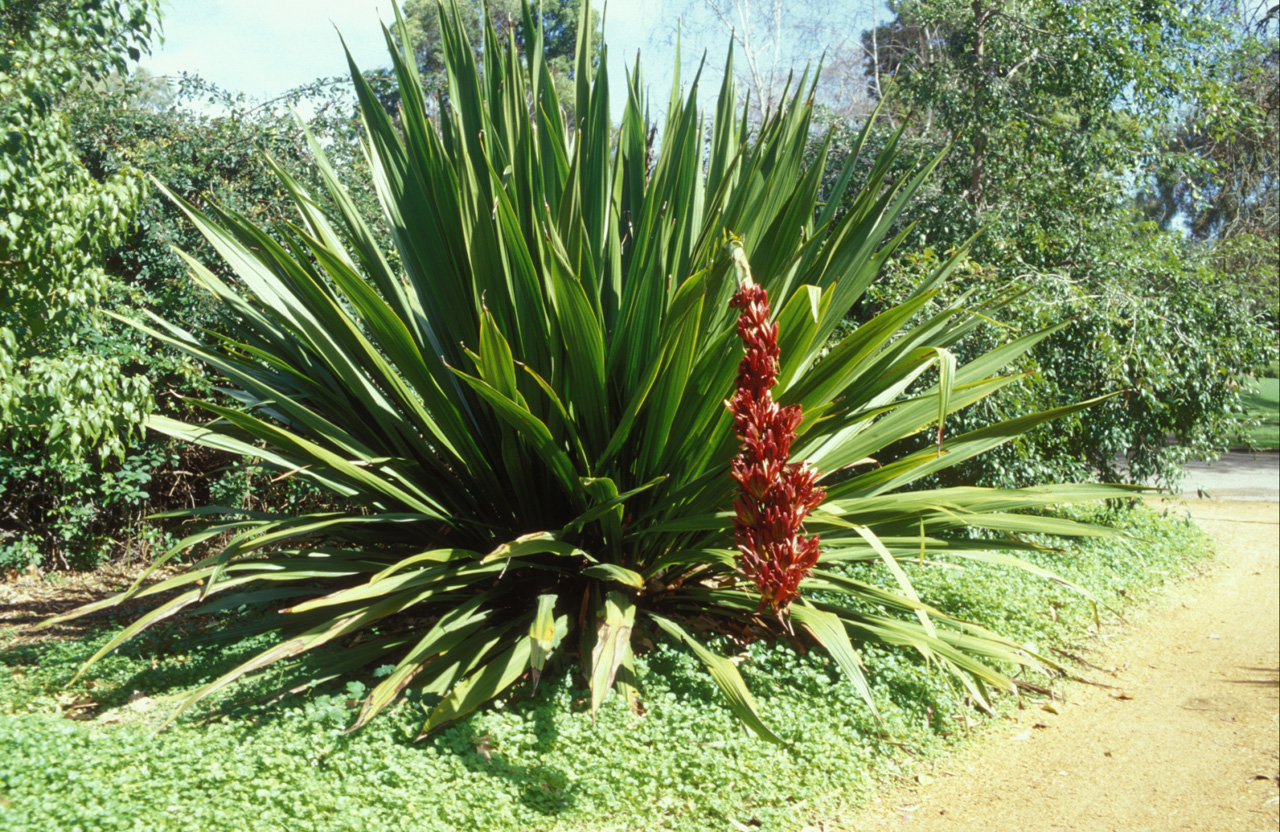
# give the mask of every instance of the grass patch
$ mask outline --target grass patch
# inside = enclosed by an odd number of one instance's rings
[[[1249,431],[1245,439],[1248,446],[1264,450],[1280,450],[1280,379],[1270,377],[1254,378],[1249,381],[1249,389],[1240,395],[1248,417],[1257,420],[1258,426]]]
[[[160,735],[154,731],[176,697],[252,653],[255,643],[220,644],[175,626],[126,645],[70,688],[62,687],[82,661],[111,635],[105,630],[90,638],[0,650],[0,830],[279,830],[721,830],[729,828],[797,829],[861,800],[881,783],[964,741],[962,693],[906,652],[876,655],[869,663],[883,729],[824,657],[780,644],[753,644],[740,665],[771,726],[791,745],[786,749],[745,736],[696,660],[685,651],[662,643],[638,660],[646,712],[636,717],[613,696],[594,723],[584,710],[588,695],[570,673],[544,678],[536,699],[527,689],[419,744],[411,743],[424,717],[423,701],[413,699],[354,735],[344,733],[370,680],[331,684],[268,706],[257,702],[281,677],[264,678],[203,706]],[[1007,568],[978,566],[961,570],[924,564],[907,564],[923,597],[1041,647],[1072,647],[1088,638],[1093,606],[1059,585]],[[1139,507],[1114,516],[1136,539],[1085,541],[1064,554],[1045,551],[1030,558],[1085,586],[1107,606],[1118,607],[1140,590],[1157,584],[1209,553],[1207,541],[1187,517]],[[1103,510],[1071,510],[1073,518]]]

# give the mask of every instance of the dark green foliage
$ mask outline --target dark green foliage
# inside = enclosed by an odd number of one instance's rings
[[[313,160],[283,102],[270,107],[255,106],[189,77],[175,93],[172,107],[158,109],[146,106],[140,97],[147,85],[129,82],[107,89],[89,89],[69,98],[65,106],[74,134],[77,154],[93,177],[103,178],[124,170],[137,170],[164,183],[170,191],[199,206],[215,202],[271,225],[294,218],[294,210],[263,154],[267,153],[299,179],[319,184]],[[105,307],[121,315],[132,316],[145,307],[195,328],[212,332],[226,332],[224,311],[213,299],[193,286],[177,249],[212,262],[216,254],[165,194],[151,191],[141,205],[136,220],[126,237],[109,252],[105,270],[127,288],[127,294]],[[153,343],[134,328],[118,321],[108,324],[112,337],[128,342],[132,361],[143,363],[154,388],[165,391],[158,404],[161,412],[176,416],[189,412],[180,397],[211,395],[210,380],[182,353]],[[355,129],[342,90],[327,87],[331,99],[308,126],[331,142],[333,162],[352,175],[360,174]],[[188,106],[198,99],[215,100],[232,112],[230,116],[210,116]],[[372,192],[355,191],[362,211],[377,211]],[[229,274],[225,267],[215,264],[220,273]]]
[[[167,189],[198,206],[217,203],[268,225],[294,219],[294,209],[264,153],[309,187],[322,188],[312,155],[287,107],[305,97],[316,111],[307,127],[326,141],[331,164],[358,182],[368,177],[358,145],[358,123],[348,89],[324,81],[295,90],[268,104],[255,104],[192,77],[184,77],[167,107],[158,108],[145,103],[150,81],[136,79],[105,88],[86,89],[68,98],[64,106],[74,134],[76,153],[92,176],[103,178],[124,170],[137,170],[164,183]],[[187,280],[187,267],[175,249],[205,260],[216,260],[215,253],[172,201],[158,191],[148,194],[127,237],[110,252],[106,269],[128,286],[131,296],[114,310],[128,315],[128,309],[149,308],[203,330],[224,331],[221,307]],[[184,377],[163,379],[182,394],[207,393],[202,380],[189,373]],[[352,190],[359,210],[372,215],[378,208],[371,188]],[[193,105],[215,103],[229,114],[212,117]],[[211,266],[221,274],[227,274],[225,267],[215,262]],[[136,336],[136,330],[123,325],[120,330]],[[180,413],[170,401],[165,412]]]
[[[0,487],[0,543],[11,562],[35,560],[47,568],[92,568],[104,559],[144,556],[150,548],[132,543],[162,536],[160,528],[144,530],[140,519],[150,513],[189,506],[204,494],[210,475],[235,461],[175,445],[170,452],[160,452],[165,440],[126,429],[141,417],[143,405],[174,417],[190,414],[185,398],[214,396],[210,378],[178,351],[154,343],[132,327],[101,312],[133,317],[143,307],[210,333],[225,332],[223,310],[191,285],[175,247],[213,261],[213,252],[168,198],[139,187],[131,221],[97,246],[93,304],[59,305],[74,318],[34,342],[17,332],[24,349],[39,344],[37,368],[59,349],[79,356],[94,374],[92,388],[109,390],[115,373],[147,392],[141,404],[115,392],[70,408],[61,387],[51,387],[44,410],[67,410],[84,422],[84,413],[125,430],[60,431],[64,445],[70,436],[90,458],[89,464],[37,433],[20,434],[17,423],[8,430],[12,463]],[[62,170],[75,170],[88,182],[141,182],[139,174],[161,179],[184,198],[203,206],[213,199],[268,223],[293,218],[293,209],[262,154],[265,150],[302,180],[320,185],[314,163],[283,101],[262,107],[188,77],[176,90],[158,89],[154,78],[115,75],[62,92],[57,101],[57,121],[65,126]],[[295,93],[307,96],[317,112],[309,126],[329,142],[332,162],[357,179],[362,166],[348,81],[346,88],[322,84]],[[126,509],[112,493],[112,482],[131,473],[165,483],[132,496]],[[42,315],[28,305],[4,307],[5,320],[38,321]],[[218,101],[231,115],[209,117],[189,105],[198,100]],[[57,280],[73,287],[86,285],[86,278],[60,265]],[[377,211],[372,191],[353,192],[362,212]],[[297,491],[287,485],[266,489],[267,477],[243,493]],[[131,422],[120,405],[136,404]],[[27,412],[37,411],[29,394]]]
[[[1085,280],[1074,281],[1063,275],[1032,273],[1014,281],[1023,293],[1002,319],[1020,330],[1033,330],[1065,317],[1070,322],[1021,360],[1019,367],[1030,375],[1011,386],[1004,395],[958,415],[955,425],[972,429],[1027,409],[1043,409],[1065,401],[1123,391],[1121,395],[1023,436],[948,473],[946,481],[1014,485],[1040,481],[1121,476],[1116,461],[1124,459],[1134,480],[1176,483],[1183,460],[1214,455],[1235,442],[1246,415],[1241,398],[1245,375],[1274,355],[1275,344],[1243,288],[1216,268],[1213,252],[1149,225],[1121,221],[1093,231],[1100,250],[1115,259],[1094,264]],[[936,263],[937,254],[928,247],[891,265],[889,278],[871,292],[870,304],[887,304],[909,292],[911,283]],[[958,272],[953,291],[999,284],[1008,271],[971,261]],[[990,331],[982,331],[956,350],[961,355],[990,348]]]
[[[123,552],[144,557],[167,548],[170,542],[162,531],[142,523],[152,504],[154,490],[177,485],[170,474],[178,461],[169,441],[153,439],[130,445],[124,459],[104,470],[88,461],[68,463],[53,460],[39,449],[0,450],[0,511],[6,519],[4,540],[0,542],[0,570],[21,569],[34,565],[54,565],[61,568],[91,569]]]

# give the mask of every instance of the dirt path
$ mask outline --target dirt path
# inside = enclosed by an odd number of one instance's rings
[[[1218,555],[1197,578],[1183,583],[1086,658],[1109,672],[1088,671],[1091,678],[1114,686],[1114,690],[1076,685],[1066,688],[1067,703],[1053,705],[1056,715],[1032,703],[1012,730],[983,742],[970,753],[939,763],[925,784],[899,790],[838,827],[842,832],[886,830],[1016,832],[1065,829],[1075,832],[1139,832],[1173,830],[1216,832],[1275,832],[1280,824],[1277,783],[1280,773],[1280,674],[1280,542],[1277,503],[1196,501],[1186,506],[1216,544]]]

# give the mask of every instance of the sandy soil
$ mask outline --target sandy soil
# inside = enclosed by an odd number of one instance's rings
[[[1098,668],[1084,674],[1111,687],[1067,686],[1065,703],[1030,703],[1008,730],[981,743],[962,756],[939,762],[932,772],[828,830],[871,832],[886,830],[1136,832],[1178,830],[1213,832],[1275,832],[1280,826],[1280,674],[1280,505],[1270,502],[1192,501],[1185,506],[1216,543],[1218,555],[1197,576],[1172,588],[1160,601],[1101,642],[1084,657]]]

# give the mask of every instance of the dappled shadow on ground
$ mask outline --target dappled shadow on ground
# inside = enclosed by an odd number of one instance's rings
[[[456,726],[450,743],[459,753],[459,760],[472,772],[508,780],[518,789],[521,802],[541,814],[550,816],[565,812],[575,804],[577,787],[564,772],[546,765],[531,765],[513,762],[489,746],[490,735],[478,735],[471,722],[467,721]],[[539,748],[552,748],[560,735],[548,709],[533,709],[534,730]],[[475,753],[466,753],[468,746],[475,749]]]
[[[1251,678],[1229,679],[1223,680],[1232,684],[1255,685],[1280,687],[1280,668],[1274,667],[1239,667],[1239,671],[1249,674]]]
[[[82,606],[104,600],[123,591],[133,584],[145,567],[141,566],[125,567],[107,565],[90,573],[56,573],[44,575],[34,571],[23,573],[10,572],[0,580],[0,631],[9,630],[3,643],[9,647],[38,643],[52,639],[82,638],[105,623],[120,620],[122,616],[135,615],[155,606],[170,596],[155,596],[131,601],[118,607],[94,613],[76,621],[48,628],[38,628],[39,624],[52,617],[70,612]],[[171,572],[159,571],[151,577],[158,579],[170,576]]]

